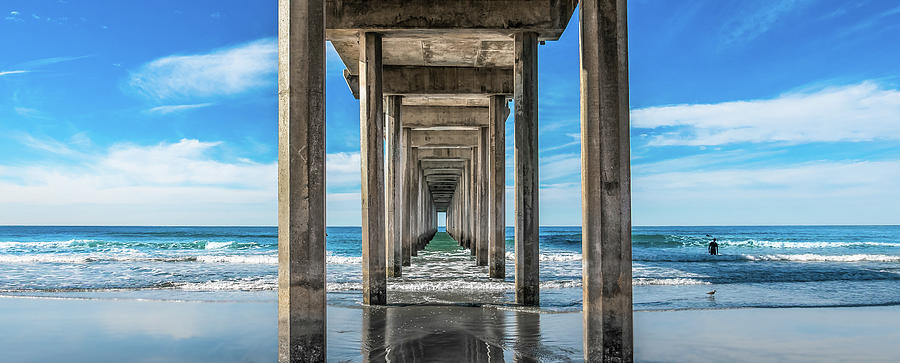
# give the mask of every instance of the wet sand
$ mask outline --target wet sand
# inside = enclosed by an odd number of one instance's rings
[[[276,357],[276,313],[274,301],[212,302],[158,301],[96,298],[92,299],[0,297],[0,360],[7,362],[67,361],[74,362],[274,362]],[[649,311],[635,313],[636,360],[649,362],[758,361],[894,361],[900,354],[900,306],[881,307]],[[328,358],[336,362],[379,361],[415,361],[444,362],[581,361],[581,313],[543,313],[500,306],[485,307],[458,305],[398,305],[379,308],[328,307]]]

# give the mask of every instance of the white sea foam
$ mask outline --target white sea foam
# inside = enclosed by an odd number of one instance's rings
[[[206,242],[205,245],[205,249],[209,250],[212,249],[219,249],[226,248],[230,246],[234,243],[233,241],[229,241],[227,242]]]
[[[749,255],[745,256],[748,260],[755,261],[772,261],[823,262],[900,262],[900,256],[865,254],[841,255],[796,254],[780,254],[776,255],[765,255],[757,256]]]
[[[17,264],[40,263],[58,263],[81,264],[91,262],[96,260],[96,257],[86,256],[62,255],[52,255],[48,254],[46,255],[0,255],[0,263]]]
[[[277,264],[278,260],[277,255],[204,255],[202,256],[197,256],[196,258],[197,262],[210,263],[245,264]]]
[[[812,254],[783,254],[749,255],[745,254],[739,255],[710,255],[699,254],[695,255],[679,255],[643,256],[634,258],[635,261],[654,262],[706,262],[739,261],[781,261],[804,262],[900,262],[900,256],[877,254],[830,255]]]
[[[559,262],[582,261],[582,256],[580,253],[564,252],[559,252],[555,253],[544,253],[539,255],[539,260],[543,262]],[[509,261],[515,261],[515,252],[506,252],[506,259]]]
[[[635,285],[707,285],[711,282],[688,278],[634,278],[632,284]]]
[[[94,242],[97,240],[75,239],[72,239],[64,241],[32,241],[28,242],[18,241],[0,241],[0,249],[21,248],[51,248],[68,247],[75,243],[85,243]]]
[[[275,281],[271,280],[255,279],[243,279],[241,280],[211,281],[196,283],[181,283],[176,285],[176,288],[189,291],[236,291],[234,290],[245,291],[274,290],[277,286]]]
[[[747,239],[748,240],[732,241],[730,240],[718,241],[720,245],[742,247],[756,247],[779,248],[785,249],[798,248],[812,249],[821,248],[861,247],[900,247],[900,243],[888,242],[880,242],[858,241],[849,242],[831,241],[811,241],[803,242],[781,241],[775,241]]]

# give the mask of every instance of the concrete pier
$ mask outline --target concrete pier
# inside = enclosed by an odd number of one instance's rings
[[[359,35],[360,51],[360,105],[362,193],[362,261],[363,303],[373,305],[386,305],[386,283],[384,177],[384,151],[383,146],[384,124],[384,115],[382,85],[382,34],[366,32]]]
[[[363,304],[387,304],[387,277],[399,277],[437,232],[437,212],[446,212],[447,232],[474,255],[474,264],[488,267],[490,278],[505,278],[506,177],[505,122],[509,115],[508,98],[514,100],[515,298],[518,305],[540,305],[537,52],[539,42],[558,40],[579,1],[495,1],[279,0],[279,306],[279,362],[325,362],[325,97],[325,39],[331,41],[343,64],[348,89],[360,101]],[[580,28],[584,325],[585,361],[627,361],[633,360],[631,263],[630,174],[626,0],[581,0]],[[364,356],[376,360],[382,353],[366,351]],[[365,330],[377,334],[383,327],[369,326]]]
[[[278,190],[278,362],[326,362],[325,191],[325,9],[323,1],[297,1],[279,0],[278,5],[279,35],[278,39],[279,59],[278,94],[279,107]]]
[[[538,201],[539,197],[538,172],[538,124],[537,53],[538,39],[536,33],[528,32],[515,33],[514,97],[515,115],[515,250],[516,261],[515,272],[516,303],[533,306],[539,305],[539,221]]]
[[[629,122],[626,4],[625,0],[582,0],[580,19],[581,109],[582,217],[584,344],[585,360],[591,362],[633,362],[632,279]]]

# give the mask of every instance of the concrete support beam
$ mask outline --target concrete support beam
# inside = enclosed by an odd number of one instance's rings
[[[362,261],[363,303],[370,305],[386,305],[385,230],[384,177],[384,151],[383,147],[384,117],[382,85],[381,43],[382,37],[379,33],[366,32],[360,34],[360,110],[361,162],[362,180],[361,187],[362,209]]]
[[[402,132],[405,142],[404,146],[403,169],[402,221],[401,226],[403,239],[402,246],[402,266],[409,266],[411,259],[414,234],[413,223],[413,199],[412,194],[413,190],[413,177],[412,173],[414,164],[417,159],[418,149],[410,147],[410,134],[409,129],[404,128]]]
[[[386,264],[388,277],[400,277],[402,273],[401,207],[402,172],[401,143],[401,112],[402,96],[387,96],[386,101],[386,130],[387,150],[389,157],[387,161],[386,198],[387,231],[386,242]]]
[[[407,116],[404,127],[419,128],[429,128],[468,127],[486,127],[489,118],[488,111],[488,107],[465,107],[443,106],[402,106],[402,113]]]
[[[418,158],[421,160],[438,160],[438,159],[447,161],[449,160],[466,161],[471,155],[471,148],[429,148],[427,149],[418,149]]]
[[[441,30],[457,31],[467,29],[509,34],[514,31],[541,31],[543,35],[552,38],[559,37],[575,9],[576,1],[516,0],[471,1],[455,0],[404,1],[398,0],[372,1],[368,0],[327,0],[327,22],[329,39],[341,39],[346,33],[362,29],[369,29],[392,33],[407,30],[419,37]]]
[[[504,279],[505,275],[505,246],[506,242],[505,235],[506,222],[505,217],[506,210],[505,199],[506,194],[505,143],[505,122],[508,116],[508,108],[505,96],[492,96],[490,102],[490,176],[489,199],[490,206],[489,213],[489,230],[488,234],[489,244],[489,265],[490,277]]]
[[[626,0],[584,0],[581,6],[580,26],[581,104],[582,220],[583,265],[584,359],[589,362],[632,362],[633,358],[631,212],[628,73],[626,7]]]
[[[466,210],[467,220],[467,239],[468,247],[472,255],[476,255],[476,247],[475,243],[476,233],[476,197],[476,167],[473,153],[473,158],[468,161],[467,171],[468,175],[466,186],[467,194],[466,196],[468,203]]]
[[[489,223],[490,219],[489,198],[489,143],[490,139],[489,130],[486,126],[480,129],[480,144],[478,148],[478,178],[477,239],[476,265],[481,266],[487,266],[489,259]]]
[[[411,130],[411,146],[419,148],[436,148],[459,147],[475,147],[479,145],[479,132],[472,130],[444,130],[440,131],[418,130]]]
[[[391,95],[425,96],[438,95],[449,95],[469,97],[496,94],[512,95],[513,90],[512,86],[513,78],[511,68],[483,67],[434,67],[412,66],[387,66],[383,68],[384,75],[384,94]],[[355,69],[349,69],[344,74],[345,78],[353,93],[358,99],[358,90],[352,89],[353,85],[362,85],[361,81],[354,79],[359,76],[353,73]]]
[[[514,69],[515,77],[515,204],[515,253],[516,261],[515,270],[516,302],[524,305],[535,306],[539,305],[539,218],[538,201],[539,197],[538,170],[538,118],[537,33],[517,33],[514,40],[516,56]]]
[[[409,188],[411,202],[410,215],[409,217],[412,225],[412,231],[410,243],[410,250],[411,256],[417,256],[419,248],[418,247],[420,235],[421,222],[419,218],[421,213],[420,204],[421,189],[420,188],[420,180],[419,161],[414,157],[411,161],[410,167],[410,171],[411,182]],[[413,155],[415,156],[415,150]]]
[[[278,361],[282,363],[297,362],[326,362],[325,195],[325,27],[324,4],[322,0],[296,1],[280,0],[278,4],[279,40],[279,73],[278,77],[279,123],[278,172]]]

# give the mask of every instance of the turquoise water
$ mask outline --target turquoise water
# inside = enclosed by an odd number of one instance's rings
[[[766,307],[900,305],[900,226],[755,226],[751,227],[635,227],[633,231],[633,277],[635,309],[642,310]],[[166,299],[273,299],[277,274],[277,229],[273,227],[48,227],[0,226],[0,293],[19,295],[106,295]],[[422,301],[465,301],[503,304],[512,302],[514,261],[511,228],[507,229],[507,280],[488,279],[486,267],[477,267],[467,250],[450,248],[430,249],[419,254],[401,278],[389,281],[389,294]],[[542,227],[540,236],[542,307],[547,310],[565,311],[581,309],[581,237],[579,227]],[[360,300],[360,229],[356,227],[329,227],[327,245],[329,302],[339,305],[356,305]],[[709,235],[718,239],[721,256],[706,254]],[[716,295],[705,294],[716,289]]]

